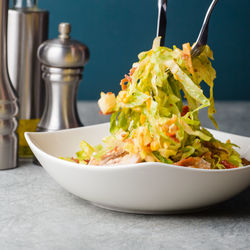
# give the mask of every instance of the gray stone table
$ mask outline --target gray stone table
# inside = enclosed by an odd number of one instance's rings
[[[250,187],[239,195],[232,199],[198,213],[160,216],[144,215],[137,215],[114,212],[98,208],[62,189],[43,169],[28,162],[22,162],[19,168],[0,172],[0,250],[39,249],[59,250],[66,249],[115,249],[123,250],[172,249],[250,249]],[[250,136],[250,102],[217,102],[217,119],[222,130],[243,135]],[[96,104],[92,102],[83,102],[79,104],[80,115],[85,125],[93,124],[107,121],[108,117],[99,116]],[[203,111],[201,118],[205,126],[212,127]]]

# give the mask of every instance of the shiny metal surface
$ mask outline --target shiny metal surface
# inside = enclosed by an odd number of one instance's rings
[[[167,9],[167,0],[158,0],[158,15],[157,28],[157,32],[156,37],[161,36],[161,41],[160,45],[163,46],[164,46],[165,40],[166,29],[167,21],[166,13]]]
[[[19,8],[13,8],[8,10],[8,35],[7,39],[8,43],[8,65],[10,78],[13,85],[16,90],[19,100],[20,111],[19,112],[19,119],[36,119],[41,117],[44,106],[44,84],[42,83],[41,70],[41,66],[36,54],[39,46],[43,41],[47,39],[48,33],[48,11],[42,10],[36,7],[28,8],[21,8],[21,3]],[[17,1],[17,7],[20,1]]]
[[[44,111],[37,130],[40,131],[54,131],[62,129],[73,128],[83,126],[79,117],[76,104],[77,98],[77,89],[82,76],[83,68],[89,58],[89,50],[85,45],[77,41],[70,39],[70,24],[66,23],[61,23],[59,26],[59,38],[47,41],[40,45],[38,52],[38,57],[42,64],[42,76],[45,82],[46,90],[46,98]]]
[[[46,99],[44,112],[39,124],[38,125],[38,131],[54,131],[62,129],[79,127],[83,125],[80,120],[77,110],[76,103],[77,95],[77,91],[78,85],[82,77],[82,72],[83,68],[69,69],[65,69],[42,66],[43,73],[43,77],[45,81],[46,87]]]
[[[10,169],[17,167],[17,153],[18,139],[16,133],[17,123],[16,116],[18,112],[17,99],[15,95],[9,78],[7,66],[7,15],[9,0],[1,0],[0,3],[0,66],[1,64],[0,71],[0,170]]]
[[[213,0],[210,5],[206,13],[201,29],[197,39],[194,45],[192,46],[191,55],[193,57],[200,55],[200,53],[204,50],[206,43],[207,45],[208,35],[208,29],[210,17],[213,10],[215,6],[218,1],[219,0]]]
[[[39,48],[37,53],[39,59],[41,63],[53,67],[66,68],[70,68],[83,67],[87,62],[89,58],[89,50],[84,44],[74,40],[70,40],[70,33],[69,35],[71,29],[70,24],[66,23],[61,23],[59,26],[59,36],[57,39],[49,40],[43,43]]]
[[[70,39],[71,25],[68,23],[61,23],[58,28],[59,34],[58,38],[59,37],[61,39]]]

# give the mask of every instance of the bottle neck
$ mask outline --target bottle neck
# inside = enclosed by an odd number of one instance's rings
[[[13,4],[15,9],[16,7],[17,9],[22,8],[29,8],[27,9],[31,8],[29,9],[37,8],[38,4],[38,0],[14,0]]]

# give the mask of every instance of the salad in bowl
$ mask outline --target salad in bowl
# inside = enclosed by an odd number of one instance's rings
[[[82,164],[95,165],[111,165],[128,164],[144,162],[159,162],[186,167],[205,169],[227,169],[236,168],[250,164],[247,160],[240,157],[239,153],[234,148],[238,146],[228,141],[224,143],[218,140],[207,130],[201,126],[198,114],[201,109],[208,108],[208,116],[217,129],[217,124],[213,116],[215,112],[213,92],[214,80],[216,76],[215,70],[212,66],[213,54],[208,44],[199,56],[191,58],[191,45],[187,43],[180,49],[175,46],[172,49],[160,46],[160,37],[156,37],[151,50],[138,54],[139,61],[133,64],[129,72],[120,82],[121,90],[116,96],[113,92],[102,93],[98,103],[101,113],[105,115],[111,114],[110,125],[110,135],[104,138],[101,145],[93,146],[83,140],[75,157],[61,158]],[[205,82],[210,87],[209,97],[205,96],[201,87],[201,82]]]

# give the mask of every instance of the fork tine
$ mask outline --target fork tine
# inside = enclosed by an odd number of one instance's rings
[[[195,43],[192,48],[191,53],[191,55],[192,57],[197,56],[202,52],[204,48],[207,43],[208,37],[208,29],[210,17],[213,10],[218,1],[219,0],[213,0],[210,5],[206,13],[202,26],[197,39]]]

